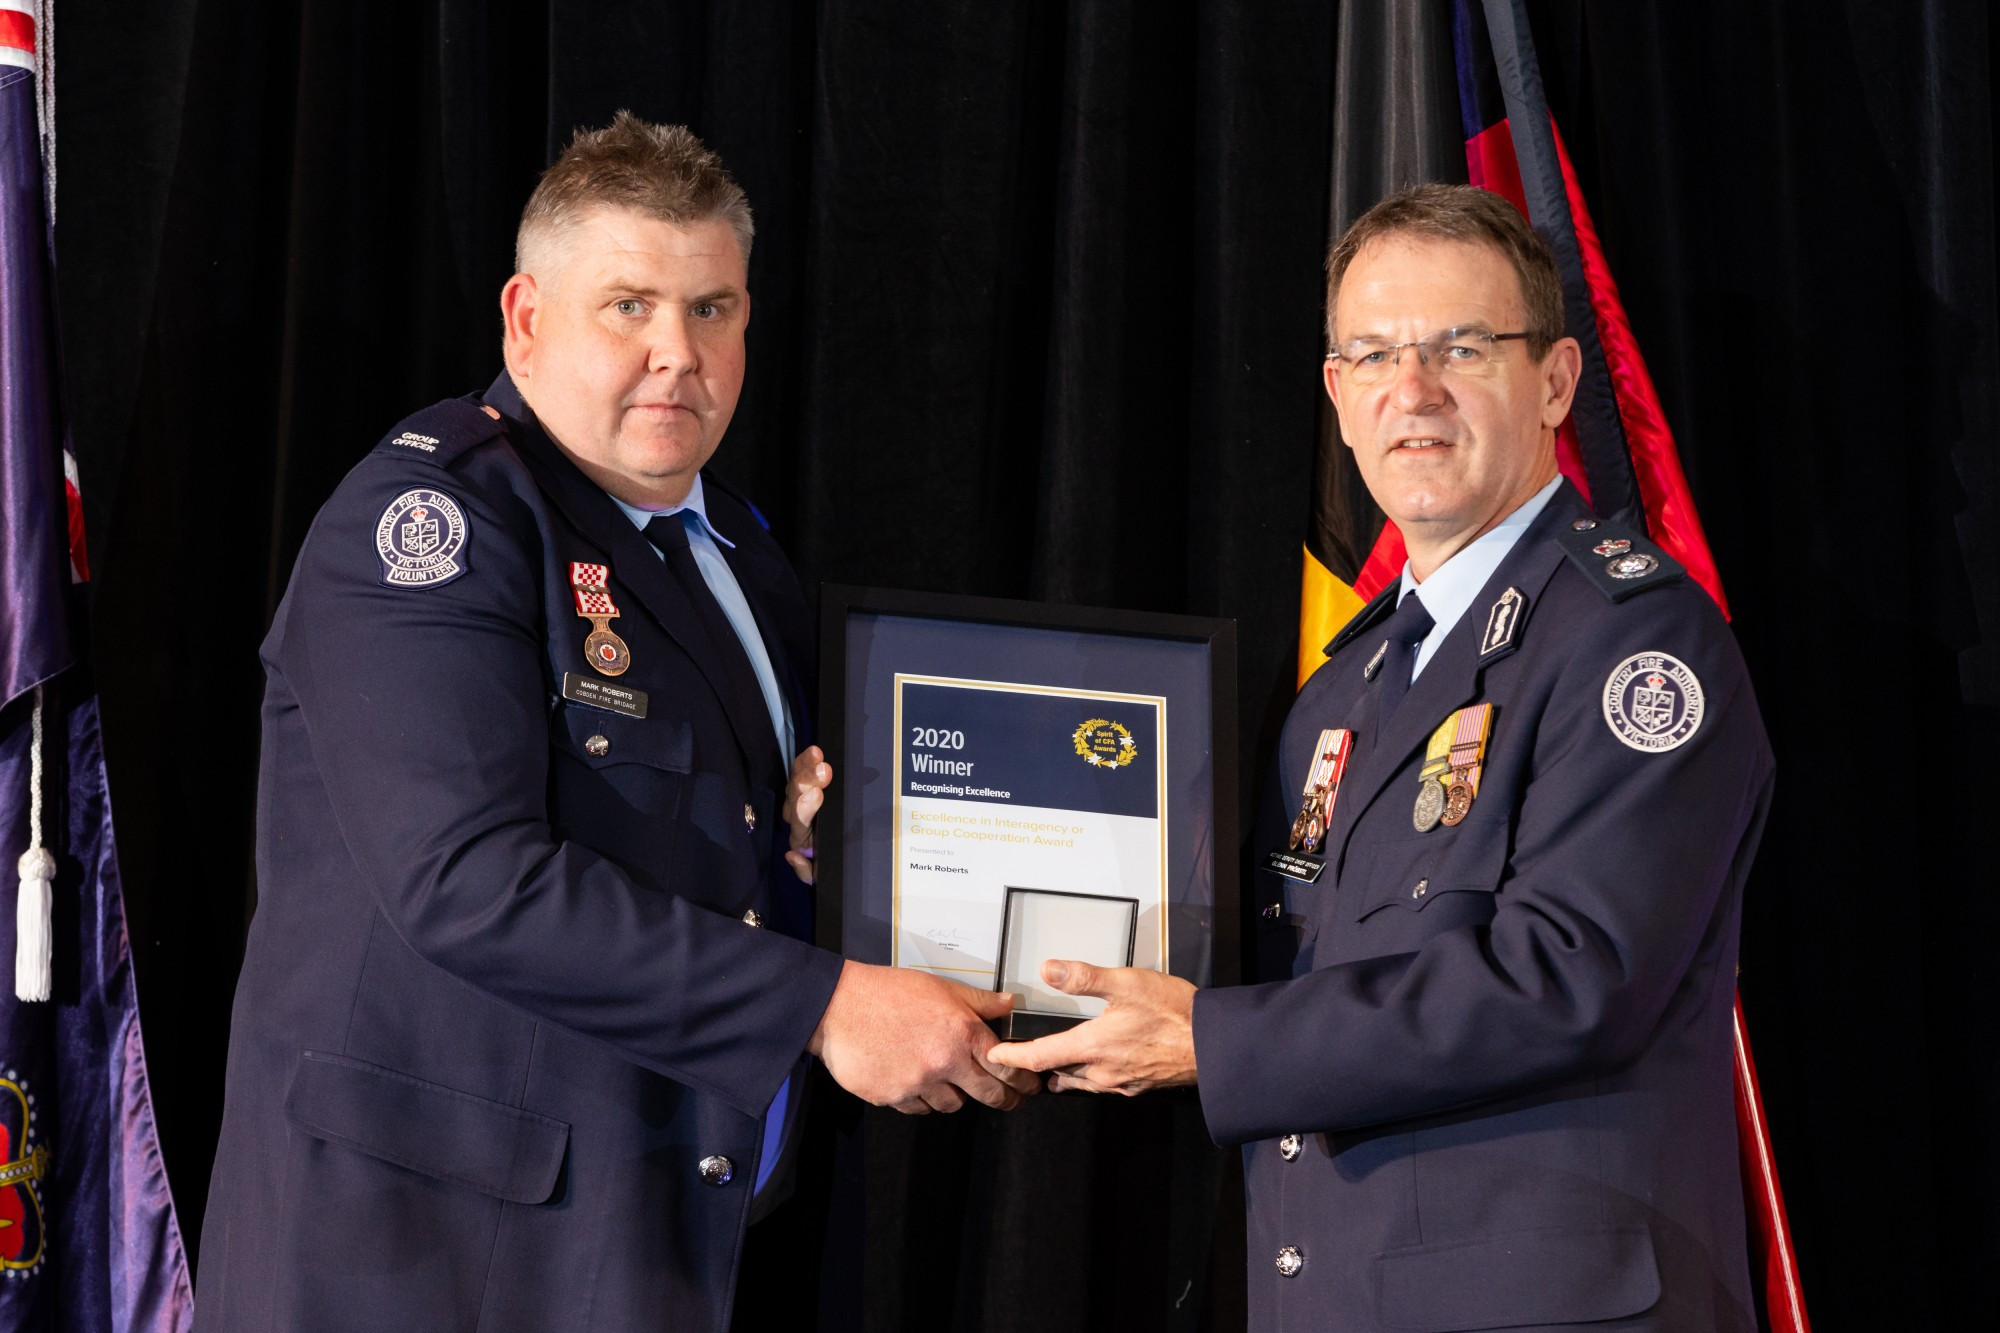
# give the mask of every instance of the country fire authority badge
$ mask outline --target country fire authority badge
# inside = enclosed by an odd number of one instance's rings
[[[467,539],[467,525],[462,511],[453,497],[433,489],[413,489],[397,497],[384,511],[376,530],[376,544],[382,567],[382,583],[392,587],[437,587],[467,572],[462,555]]]
[[[1631,656],[1619,664],[1608,677],[1603,696],[1603,713],[1610,730],[1624,744],[1641,752],[1656,753],[1671,750],[1685,743],[1699,730],[1705,711],[1705,696],[1699,680],[1687,665],[1664,653],[1650,652]]]

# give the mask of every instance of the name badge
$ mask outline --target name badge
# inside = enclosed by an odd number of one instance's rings
[[[649,697],[646,692],[566,672],[562,684],[562,696],[569,701],[639,719],[646,718]]]
[[[1310,884],[1316,882],[1325,867],[1325,858],[1282,850],[1273,850],[1267,854],[1264,865],[1266,869],[1296,881]]]

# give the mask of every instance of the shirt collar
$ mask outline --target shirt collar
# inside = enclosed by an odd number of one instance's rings
[[[702,478],[697,474],[686,499],[680,504],[664,509],[647,509],[629,504],[615,496],[608,496],[634,525],[643,530],[653,518],[691,510],[699,519],[704,530],[717,542],[727,548],[734,549],[735,545],[715,528],[706,513]]]
[[[698,517],[704,530],[725,548],[734,549],[736,545],[716,529],[706,513],[702,479],[697,472],[688,496],[681,504],[660,510],[649,510],[628,504],[614,496],[607,495],[635,526],[642,530],[653,517],[692,510]],[[516,420],[528,421],[532,415],[508,371],[503,369],[493,383],[482,396],[483,401]]]
[[[1412,590],[1418,591],[1435,624],[1425,643],[1441,643],[1533,520],[1538,516],[1563,481],[1561,473],[1484,534],[1453,555],[1420,584],[1413,578],[1408,561],[1403,568],[1398,602]]]

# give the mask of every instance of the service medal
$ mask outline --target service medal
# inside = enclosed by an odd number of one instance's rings
[[[1454,780],[1445,794],[1442,806],[1441,822],[1448,826],[1454,826],[1461,822],[1469,812],[1474,796],[1473,788],[1466,780],[1460,778]]]
[[[1302,847],[1309,853],[1316,851],[1331,821],[1333,807],[1351,748],[1352,730],[1331,728],[1323,730],[1314,749],[1302,795],[1305,800],[1292,825],[1289,845],[1294,851]]]
[[[1455,826],[1465,819],[1475,798],[1483,768],[1484,751],[1491,724],[1493,704],[1483,704],[1457,711],[1452,718],[1452,739],[1449,752],[1450,773],[1441,820],[1446,826]]]
[[[603,619],[595,619],[592,623],[597,626],[585,639],[584,646],[587,659],[594,668],[605,675],[614,677],[623,673],[629,668],[631,660],[628,646],[617,634],[604,625]]]
[[[1447,798],[1445,789],[1436,778],[1425,778],[1420,781],[1420,787],[1413,811],[1413,824],[1417,832],[1428,832],[1437,825],[1446,808]]]
[[[619,615],[619,610],[608,591],[608,566],[577,562],[571,564],[571,581],[577,613],[592,624],[592,630],[583,643],[586,660],[593,669],[606,676],[615,677],[624,673],[632,665],[629,647],[609,626],[609,621]]]
[[[1289,850],[1297,850],[1304,843],[1313,824],[1313,801],[1309,798],[1307,803],[1300,809],[1291,827],[1288,843]]]
[[[1413,814],[1413,826],[1420,832],[1426,832],[1435,827],[1444,807],[1445,788],[1440,784],[1449,780],[1449,755],[1457,714],[1453,713],[1433,731],[1427,742],[1424,761],[1419,770],[1419,789]]]

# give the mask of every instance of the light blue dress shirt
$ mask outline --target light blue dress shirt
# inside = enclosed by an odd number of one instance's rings
[[[646,510],[610,496],[614,503],[643,532],[648,523],[660,515],[691,514],[696,521],[685,522],[690,551],[702,576],[741,643],[759,683],[780,748],[780,768],[789,776],[794,755],[794,739],[789,708],[753,613],[734,574],[717,545],[735,547],[710,522],[706,514],[702,481],[698,473],[684,503],[662,510]],[[775,1095],[764,1120],[759,1168],[753,1190],[763,1191],[777,1163],[790,1101],[789,1076]]]
[[[1413,578],[1408,560],[1402,571],[1398,603],[1413,590],[1419,593],[1423,605],[1432,617],[1435,625],[1419,646],[1411,676],[1415,680],[1508,553],[1551,498],[1563,478],[1559,474],[1498,524],[1449,558],[1420,584]]]

